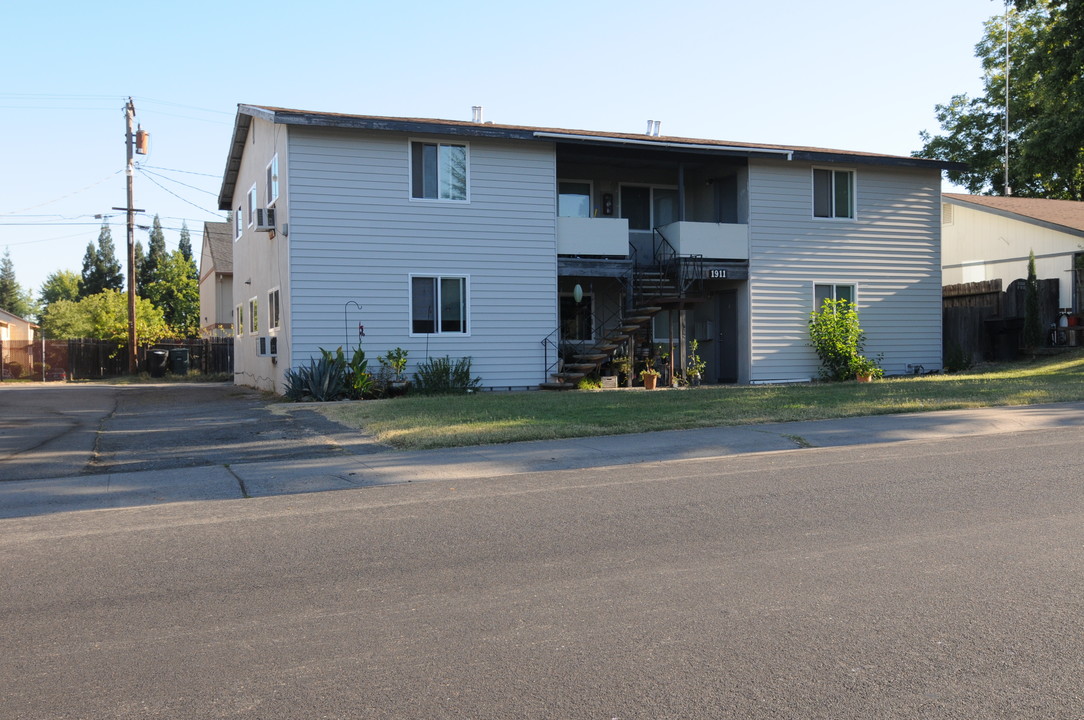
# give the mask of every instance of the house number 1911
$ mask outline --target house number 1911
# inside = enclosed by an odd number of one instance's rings
[[[708,279],[724,279],[727,277],[725,269],[708,269]]]

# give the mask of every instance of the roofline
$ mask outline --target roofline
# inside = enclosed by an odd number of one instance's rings
[[[273,124],[407,133],[417,133],[544,142],[607,145],[634,145],[640,147],[730,156],[765,158],[780,158],[790,161],[826,162],[949,170],[963,170],[967,165],[931,159],[793,146],[722,143],[688,138],[637,136],[633,134],[597,132],[433,119],[368,116],[306,111],[273,107],[239,104],[231,143],[218,200],[220,210],[230,211],[240,165],[240,160],[253,117]]]
[[[1044,228],[1084,238],[1084,229],[1079,229],[1046,220],[1036,218],[1019,213],[989,206],[982,203],[969,201],[966,197],[956,194],[942,193],[943,201],[990,213],[1000,217],[1016,220]]]

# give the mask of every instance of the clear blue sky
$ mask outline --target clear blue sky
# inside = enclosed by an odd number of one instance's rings
[[[958,93],[979,91],[981,69],[973,50],[986,19],[1003,11],[996,0],[909,0],[900,4],[854,0],[743,2],[732,0],[490,2],[370,1],[299,3],[199,0],[181,3],[63,0],[51,3],[6,3],[0,14],[5,36],[0,52],[5,79],[0,89],[0,251],[9,248],[20,284],[37,292],[48,273],[61,269],[79,271],[87,243],[98,237],[96,214],[106,214],[122,263],[126,236],[124,214],[110,209],[126,205],[123,103],[132,95],[140,124],[151,133],[151,152],[135,176],[135,207],[147,209],[140,226],[160,214],[170,249],[175,248],[182,221],[187,221],[198,256],[204,220],[220,220],[216,199],[238,102],[321,111],[470,120],[471,105],[484,105],[487,121],[620,132],[643,132],[648,119],[662,120],[662,134],[743,142],[761,142],[907,154],[919,147],[919,130],[935,131],[934,106]],[[147,231],[137,229],[136,238],[147,244]]]

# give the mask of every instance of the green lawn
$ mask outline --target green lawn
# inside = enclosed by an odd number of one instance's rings
[[[762,386],[719,386],[646,392],[641,389],[595,391],[488,393],[435,397],[411,396],[388,400],[348,402],[313,406],[330,418],[373,434],[379,441],[400,449],[421,449],[664,430],[862,416],[897,413],[1084,400],[1084,350],[1010,364],[988,365],[969,373],[893,378],[867,383],[852,382]]]

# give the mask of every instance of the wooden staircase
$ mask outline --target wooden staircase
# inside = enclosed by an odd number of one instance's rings
[[[574,389],[579,380],[597,371],[606,362],[613,358],[616,351],[625,346],[636,333],[646,328],[656,314],[667,308],[681,308],[691,303],[702,302],[704,297],[690,297],[689,290],[695,287],[702,287],[703,259],[700,255],[679,256],[659,230],[654,229],[653,264],[634,267],[624,280],[631,297],[631,309],[624,310],[614,323],[612,317],[603,322],[602,326],[613,324],[593,346],[573,356],[573,361],[562,366],[559,359],[547,369],[549,380],[540,384],[540,389],[553,390]],[[560,344],[559,329],[542,341],[547,350],[552,346],[559,358]],[[555,366],[558,372],[549,372]]]
[[[539,387],[545,390],[562,390],[575,389],[579,380],[597,371],[603,364],[611,359],[616,351],[620,348],[637,332],[644,328],[663,307],[649,304],[639,304],[633,310],[623,313],[616,326],[607,331],[594,345],[580,353],[573,355],[573,362],[564,364],[559,371],[550,375],[550,381],[541,383]]]

